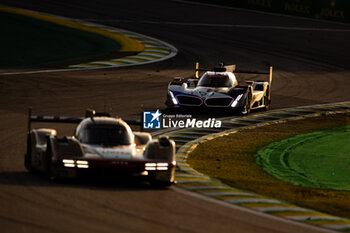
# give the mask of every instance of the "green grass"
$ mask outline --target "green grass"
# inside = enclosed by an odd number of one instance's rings
[[[200,145],[189,155],[188,162],[195,169],[214,178],[220,179],[225,183],[234,187],[255,192],[263,195],[282,200],[302,206],[345,217],[350,218],[350,192],[348,191],[315,188],[296,186],[288,182],[283,181],[272,176],[264,171],[256,162],[256,154],[259,149],[273,142],[278,141],[298,135],[323,130],[330,128],[345,126],[350,123],[350,117],[345,114],[339,114],[335,115],[328,115],[319,117],[287,122],[282,124],[265,126],[250,130],[244,130],[232,135],[217,138]]]
[[[57,67],[82,62],[101,57],[114,55],[120,50],[121,46],[113,40],[97,34],[62,26],[52,23],[39,20],[29,17],[0,11],[0,18],[1,38],[0,49],[1,53],[0,60],[0,69],[4,70],[9,69],[21,69],[51,67]]]
[[[306,187],[325,188],[350,191],[350,126],[336,128],[299,135],[269,144],[258,151],[257,156],[257,163],[262,166],[265,171],[277,178],[290,182],[295,185]]]

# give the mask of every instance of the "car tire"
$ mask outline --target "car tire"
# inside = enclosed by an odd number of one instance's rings
[[[267,111],[269,108],[270,102],[271,104],[271,99],[269,99],[269,87],[266,91],[266,93],[264,97],[265,108],[264,106],[263,110]]]
[[[26,153],[25,156],[24,163],[25,167],[28,171],[28,172],[32,173],[33,171],[31,161],[31,153]]]
[[[28,134],[27,145],[27,152],[24,157],[24,164],[25,168],[29,171],[27,172],[33,173],[34,170],[32,166],[32,145],[31,138]]]
[[[160,181],[153,179],[149,181],[151,182],[150,183],[152,187],[157,188],[162,188],[164,189],[172,185],[173,183],[169,181]]]
[[[51,164],[52,154],[51,143],[48,137],[47,142],[47,147],[45,155],[45,163],[44,174],[51,180],[55,180],[55,178],[52,173]]]
[[[250,107],[251,93],[249,92],[245,100],[245,103],[243,107],[242,108],[240,113],[243,115],[246,115],[250,113]]]
[[[174,180],[174,177],[170,174],[168,178],[169,179],[162,179],[160,180],[156,178],[157,176],[157,171],[149,173],[149,181],[151,186],[155,188],[166,188],[172,185],[174,182],[171,181]]]

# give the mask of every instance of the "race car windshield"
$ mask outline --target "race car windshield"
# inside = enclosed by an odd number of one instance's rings
[[[92,144],[111,147],[114,146],[126,145],[130,145],[132,141],[131,137],[128,132],[123,126],[119,125],[101,125],[97,124],[95,125],[91,125],[86,128],[85,136],[83,140],[82,141],[83,143]]]
[[[231,79],[227,76],[221,75],[207,75],[203,77],[199,80],[198,86],[207,87],[232,87],[232,83]]]

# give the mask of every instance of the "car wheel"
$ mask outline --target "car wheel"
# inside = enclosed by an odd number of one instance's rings
[[[44,172],[47,177],[51,180],[54,180],[55,178],[52,173],[51,164],[52,154],[51,147],[51,143],[49,139],[47,141],[47,149],[45,155],[45,165]]]
[[[268,88],[264,97],[264,99],[265,107],[262,109],[267,110],[269,109],[270,102],[271,104],[271,99],[269,99],[269,90]]]
[[[174,180],[174,174],[170,173],[166,173],[160,172],[162,173],[155,172],[153,173],[151,173],[149,177],[149,181],[152,187],[159,188],[165,188],[173,184],[175,182],[171,182]]]
[[[25,155],[24,164],[26,169],[30,172],[31,172],[33,171],[31,161],[31,153],[26,153]]]
[[[159,188],[166,188],[172,185],[173,183],[169,181],[160,181],[153,179],[149,181],[151,182],[150,183],[152,187]]]
[[[245,103],[243,107],[242,108],[241,113],[242,115],[246,115],[250,113],[250,98],[251,100],[250,96],[251,97],[250,93],[249,93],[246,98],[245,101]]]
[[[264,96],[264,99],[265,107],[263,107],[263,111],[264,109],[265,111],[269,109],[269,101],[267,96]]]
[[[25,154],[24,161],[25,168],[31,173],[33,172],[32,161],[32,151],[31,138],[32,137],[28,136],[27,143],[27,153]]]

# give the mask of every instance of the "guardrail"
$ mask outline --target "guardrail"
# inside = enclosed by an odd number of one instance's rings
[[[349,23],[350,21],[350,0],[193,0],[199,2],[236,7],[269,12],[300,16],[321,19],[337,21]]]

